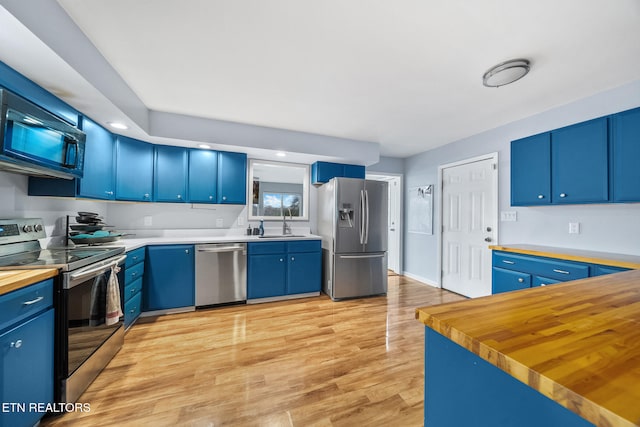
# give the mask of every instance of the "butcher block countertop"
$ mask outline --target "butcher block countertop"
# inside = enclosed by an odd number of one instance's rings
[[[512,244],[508,245],[492,245],[488,248],[494,250],[553,258],[605,265],[633,269],[640,269],[640,256],[602,252],[542,246],[525,244]]]
[[[58,273],[58,269],[36,269],[32,270],[0,271],[0,295],[2,295],[49,278],[55,277]]]
[[[416,316],[423,324],[441,334],[589,421],[600,426],[640,426],[640,269],[543,287],[539,287],[417,309]]]

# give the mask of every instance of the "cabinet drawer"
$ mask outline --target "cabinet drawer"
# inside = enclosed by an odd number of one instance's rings
[[[542,259],[532,259],[533,267],[531,271],[544,277],[561,281],[567,281],[585,278],[589,277],[589,267],[588,265],[566,261]]]
[[[598,276],[617,273],[620,272],[627,271],[630,269],[619,267],[600,265],[595,265],[593,269],[592,276]]]
[[[518,272],[495,267],[492,269],[492,292],[493,294],[528,288],[531,287],[531,275],[527,273]]]
[[[44,281],[10,292],[0,297],[0,330],[4,329],[12,324],[16,323],[53,305],[53,279],[49,279]]]
[[[287,252],[291,253],[292,252],[321,252],[321,244],[320,240],[308,240],[306,241],[295,241],[287,242]]]
[[[141,313],[141,293],[139,292],[125,304],[124,311],[124,321],[125,327],[129,326]]]
[[[125,266],[127,269],[132,266],[145,260],[145,247],[142,247],[127,253],[127,257],[125,262]]]
[[[144,273],[144,263],[139,263],[129,268],[125,268],[125,286],[127,286],[136,280],[142,277]]]
[[[544,277],[540,276],[535,276],[533,280],[533,282],[532,286],[535,287],[542,286],[546,286],[558,283],[562,283],[562,281]]]
[[[130,299],[141,291],[142,287],[142,277],[139,277],[139,278],[135,280],[126,286],[125,288],[123,297],[126,302],[130,300]]]
[[[286,242],[271,242],[249,243],[248,246],[248,255],[265,254],[284,253],[286,249]]]

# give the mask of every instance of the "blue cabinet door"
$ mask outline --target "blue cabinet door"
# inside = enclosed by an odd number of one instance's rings
[[[245,153],[218,152],[218,181],[217,183],[218,203],[225,204],[246,204],[247,180],[247,157]]]
[[[108,200],[112,200],[115,198],[114,149],[114,136],[108,131],[85,116],[82,120],[82,128],[86,135],[86,142],[84,162],[84,175],[79,181],[78,195],[84,197]]]
[[[116,146],[116,199],[120,200],[139,201],[151,201],[153,192],[153,178],[154,156],[153,145],[140,141],[126,137],[118,136]]]
[[[640,168],[638,164],[640,159],[640,108],[616,114],[612,118],[612,130],[613,176],[613,200],[616,202],[635,202],[640,201]]]
[[[551,203],[551,138],[550,133],[543,133],[511,142],[511,206],[546,205]]]
[[[145,260],[145,264],[142,295],[143,303],[142,307],[144,311],[164,310],[168,309],[195,306],[195,296],[194,245],[162,245],[160,246],[148,246]]]
[[[525,273],[494,267],[492,269],[492,294],[514,291],[515,290],[529,288],[531,287],[531,274]]]
[[[609,200],[608,159],[608,118],[600,118],[560,129],[551,132],[552,148],[552,203],[558,204],[607,202]]]
[[[186,193],[188,160],[186,148],[170,146],[156,145],[155,150],[154,177],[154,200],[160,202],[185,202],[187,198]]]
[[[364,179],[366,175],[366,171],[365,167],[366,166],[345,164],[344,167],[344,172],[343,176],[349,178],[357,178]]]
[[[286,291],[286,253],[279,254],[271,254],[249,255],[248,260],[247,285],[247,295],[248,299],[272,297],[285,295]]]
[[[312,184],[320,184],[328,182],[331,178],[338,177],[342,177],[344,174],[344,165],[336,163],[328,162],[323,162],[319,161],[312,165],[311,178]]]
[[[37,316],[0,335],[0,347],[2,351],[0,355],[0,402],[24,403],[28,406],[23,412],[19,410],[6,412],[0,412],[0,426],[34,426],[45,414],[33,411],[28,408],[29,403],[38,403],[47,404],[53,402],[53,382],[54,378],[53,365],[54,343],[54,310],[50,309]]]
[[[321,288],[321,253],[317,252],[308,252],[304,253],[287,253],[287,285],[286,294],[295,294],[315,292],[319,292]]]
[[[199,150],[193,149],[189,151],[189,174],[188,178],[189,192],[189,200],[194,203],[217,203],[217,186],[218,164],[218,152],[209,150]]]

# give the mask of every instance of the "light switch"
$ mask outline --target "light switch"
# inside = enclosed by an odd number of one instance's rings
[[[517,211],[502,211],[501,214],[501,221],[504,222],[513,222],[517,221]]]
[[[572,234],[579,234],[580,232],[580,223],[574,222],[570,223],[569,224],[569,233]]]

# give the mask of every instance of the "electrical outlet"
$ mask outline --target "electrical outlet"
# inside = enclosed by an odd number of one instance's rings
[[[144,216],[143,221],[144,226],[152,226],[153,222],[153,217],[151,216]]]
[[[217,218],[216,221],[216,228],[222,228],[224,226],[224,222],[222,218]]]
[[[239,216],[237,219],[237,225],[240,226],[244,226],[245,223],[244,218],[243,216]]]
[[[501,221],[504,222],[513,222],[517,221],[517,211],[502,211],[501,214]]]
[[[579,234],[580,232],[580,223],[574,222],[570,223],[569,224],[569,233],[572,234]]]

